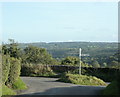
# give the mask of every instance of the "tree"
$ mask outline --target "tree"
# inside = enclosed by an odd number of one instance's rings
[[[46,50],[45,48],[40,48],[32,46],[29,46],[25,48],[24,51],[24,55],[22,59],[23,59],[23,62],[32,63],[38,64],[39,63],[48,65],[51,64],[53,65],[55,61],[52,57]]]
[[[9,39],[9,44],[6,44],[2,46],[2,53],[6,55],[9,54],[11,56],[9,57],[20,58],[21,54],[21,50],[18,46],[18,43],[14,43],[16,42],[12,39]]]
[[[107,63],[104,62],[103,65],[103,67],[107,67]]]
[[[118,61],[112,61],[109,65],[109,67],[117,67],[118,66],[119,68],[120,65]]]
[[[65,58],[61,61],[61,65],[66,65],[79,66],[80,62],[79,58],[74,56],[69,56]],[[81,62],[81,66],[84,67],[91,67],[93,66],[86,64],[88,63]]]
[[[101,65],[97,62],[99,61],[93,60],[92,62],[92,66],[96,68],[99,68],[100,66]]]
[[[74,65],[74,66],[79,64],[79,58],[71,56],[69,56],[67,57],[61,61],[61,64],[64,65]]]

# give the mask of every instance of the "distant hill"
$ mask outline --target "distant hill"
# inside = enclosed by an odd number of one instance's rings
[[[43,42],[39,42],[37,43],[21,43],[18,45],[22,48],[24,48],[28,46],[29,45],[37,46],[38,47],[42,48],[46,48],[49,53],[52,54],[53,57],[56,58],[63,58],[69,56],[78,56],[79,54],[79,48],[82,48],[82,53],[88,54],[91,56],[87,57],[83,57],[83,60],[86,60],[87,63],[88,59],[89,59],[93,58],[97,60],[101,63],[101,61],[103,61],[110,56],[114,55],[117,52],[118,48],[118,43],[112,42],[111,43],[107,42],[55,42],[47,43]]]

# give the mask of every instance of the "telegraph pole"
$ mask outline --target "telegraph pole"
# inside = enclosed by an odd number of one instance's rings
[[[79,75],[81,75],[81,50],[83,49],[79,48],[79,61],[80,59],[79,68]]]

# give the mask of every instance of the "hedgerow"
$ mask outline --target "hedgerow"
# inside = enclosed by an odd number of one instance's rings
[[[3,55],[2,60],[2,83],[5,83],[8,79],[8,77],[10,69],[10,57],[6,55]]]
[[[39,64],[24,64],[23,66],[22,64],[21,71],[21,76],[54,76],[55,74],[51,68],[47,65]]]
[[[6,82],[7,86],[10,86],[11,88],[12,85],[19,77],[20,76],[21,64],[20,60],[19,60],[15,58],[11,57],[10,60],[10,68],[9,72],[8,79]]]

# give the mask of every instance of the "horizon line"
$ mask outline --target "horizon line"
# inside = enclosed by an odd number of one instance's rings
[[[39,41],[27,42],[21,42],[15,41],[15,42],[20,44],[25,43],[68,43],[81,42],[91,42],[96,43],[94,42],[99,43],[120,43],[119,41],[48,41],[50,42],[44,41]],[[5,44],[3,43],[7,44],[9,42],[7,41],[8,42],[2,41],[2,44]]]

